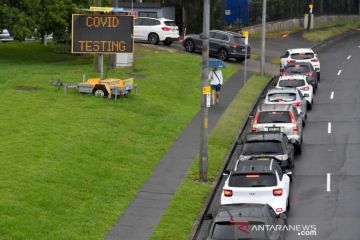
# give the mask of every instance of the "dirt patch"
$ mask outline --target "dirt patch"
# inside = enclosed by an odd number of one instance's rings
[[[42,88],[35,86],[16,86],[15,89],[16,91],[25,92],[34,92],[42,90]]]

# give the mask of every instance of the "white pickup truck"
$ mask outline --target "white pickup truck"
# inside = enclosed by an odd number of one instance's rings
[[[3,42],[13,41],[13,39],[10,34],[8,30],[7,29],[3,29],[1,30],[0,31],[0,41]]]

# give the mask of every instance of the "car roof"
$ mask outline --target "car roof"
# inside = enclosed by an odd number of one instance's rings
[[[254,158],[254,160],[250,160],[244,161],[239,162],[234,173],[240,173],[244,174],[251,173],[271,173],[275,174],[276,170],[274,166],[277,162],[272,158],[270,161],[266,160],[267,161],[261,160],[257,160],[257,158]]]
[[[298,91],[295,87],[293,88],[279,87],[281,88],[273,88],[269,90],[268,89],[267,96],[268,94],[279,93],[293,93],[297,94],[298,92]]]
[[[306,76],[304,75],[296,74],[298,75],[284,75],[279,77],[279,81],[284,80],[306,80]]]
[[[267,219],[264,219],[266,215],[265,214],[266,209],[267,211],[268,205],[262,204],[236,204],[234,205],[228,205],[220,206],[218,210],[217,214],[215,218],[215,222],[219,222],[235,220],[239,220],[240,218],[252,221],[257,221],[261,219],[262,223],[263,222]]]
[[[288,50],[291,54],[294,53],[305,53],[303,52],[307,53],[305,52],[310,53],[308,52],[314,53],[314,51],[310,48],[296,48],[292,49],[288,49]]]
[[[239,33],[235,32],[228,31],[218,30],[214,30],[216,29],[210,31],[213,32],[217,32],[226,34],[230,35],[243,37],[243,35]]]
[[[246,142],[259,141],[272,141],[270,140],[282,141],[284,133],[282,132],[258,132],[254,133],[248,133],[246,136]]]
[[[160,18],[146,17],[136,17],[135,19],[143,18],[150,19],[158,20],[165,21],[176,21],[174,20],[164,18]]]
[[[270,111],[288,111],[290,110],[292,105],[290,104],[261,104],[258,109],[259,112]]]

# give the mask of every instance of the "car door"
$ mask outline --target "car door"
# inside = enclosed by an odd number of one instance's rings
[[[212,38],[212,44],[210,44],[210,52],[215,55],[217,54],[219,49],[223,48],[227,49],[227,44],[229,41],[229,37],[225,34],[219,32],[215,32],[215,33]]]
[[[145,28],[143,24],[145,18],[136,18],[134,22],[134,39],[137,40],[147,40],[145,39],[144,38],[145,34],[144,29],[145,31]]]
[[[286,135],[287,134],[283,134],[283,142],[285,145],[286,151],[288,155],[292,162],[294,159],[294,149],[293,145],[290,141]]]
[[[292,111],[298,126],[300,130],[299,133],[302,138],[303,125],[303,118],[299,116],[297,110],[293,108],[292,107]],[[302,141],[302,140],[301,138],[301,143]]]

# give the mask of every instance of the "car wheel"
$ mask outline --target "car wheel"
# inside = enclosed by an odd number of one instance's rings
[[[97,97],[106,97],[108,95],[107,91],[103,88],[96,88],[93,90],[93,94]]]
[[[186,40],[185,44],[184,42],[185,51],[190,52],[194,52],[195,48],[195,43],[191,40]]]
[[[320,81],[320,72],[317,72],[317,77],[319,83]]]
[[[302,124],[302,126],[305,127],[306,125],[305,121],[303,119]],[[305,117],[305,119],[306,119],[306,118]]]
[[[290,193],[287,199],[287,207],[286,209],[287,215],[291,207],[290,200]]]
[[[218,56],[220,60],[225,61],[226,61],[228,57],[228,53],[226,49],[222,48],[218,50]]]
[[[307,103],[307,110],[311,110],[312,108],[312,104],[308,102]]]
[[[301,154],[302,150],[302,145],[301,144],[297,144],[295,150],[296,150],[296,154]]]
[[[172,43],[173,42],[169,40],[165,40],[164,42],[163,40],[163,44],[167,46],[170,46]]]
[[[148,37],[149,44],[150,43],[154,45],[157,45],[159,42],[159,36],[155,33],[150,33]]]

